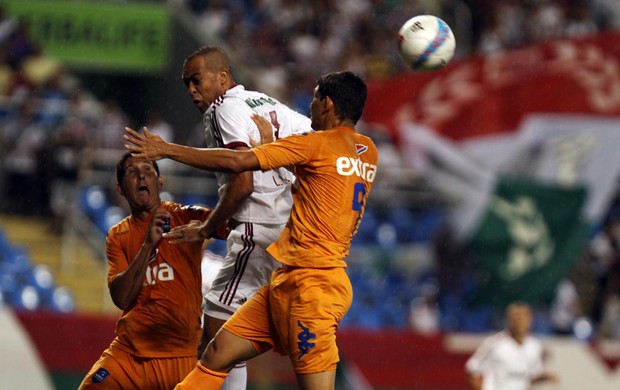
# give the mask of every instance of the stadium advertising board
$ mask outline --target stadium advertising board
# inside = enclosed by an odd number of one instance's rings
[[[8,14],[26,25],[29,37],[40,45],[45,53],[61,61],[66,65],[75,69],[130,72],[156,72],[164,69],[168,55],[169,20],[166,6],[161,4],[139,4],[36,0],[9,0],[4,3]]]

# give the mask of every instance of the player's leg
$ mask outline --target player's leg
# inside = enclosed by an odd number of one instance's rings
[[[91,368],[83,380],[78,389],[81,390],[97,389],[104,390],[137,389],[142,388],[140,375],[136,374],[135,363],[132,356],[123,351],[111,347],[105,350],[97,362]]]
[[[232,229],[228,238],[228,252],[206,298],[203,334],[199,351],[204,350],[209,341],[214,338],[217,332],[228,318],[245,302],[253,296],[259,288],[268,283],[272,271],[280,264],[266,252],[266,248],[276,240],[284,225],[265,225],[253,223],[237,223]],[[229,373],[221,390],[245,390],[247,383],[247,370],[245,362],[239,362]]]
[[[271,305],[275,323],[279,334],[286,335],[283,341],[297,377],[299,388],[307,390],[334,389],[336,369],[339,357],[336,341],[336,332],[338,325],[350,307],[352,300],[352,288],[344,269],[305,269],[301,268],[282,272],[275,271],[272,286],[278,286],[271,291]]]
[[[237,363],[230,371],[221,389],[222,390],[245,390],[247,386],[247,374],[246,361]],[[204,320],[203,338],[207,340],[207,342],[203,351],[206,350],[206,346],[210,340],[212,340],[225,322],[225,320],[205,315]]]
[[[175,388],[176,390],[189,389],[220,389],[230,370],[237,364],[252,358],[272,348],[273,344],[271,336],[271,324],[269,320],[267,303],[269,292],[269,286],[264,286],[229,319],[217,333],[213,340],[208,345],[199,362],[192,372]]]

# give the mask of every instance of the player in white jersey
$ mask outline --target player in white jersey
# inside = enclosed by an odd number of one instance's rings
[[[227,253],[223,264],[206,297],[203,336],[198,351],[198,357],[224,322],[263,285],[268,283],[272,271],[280,264],[264,251],[271,243],[275,242],[287,222],[292,204],[291,185],[295,178],[290,171],[282,168],[265,172],[246,172],[238,174],[227,174],[217,173],[219,202],[209,217],[206,227],[214,229],[227,221],[231,229],[227,242]],[[206,145],[211,148],[249,149],[253,141],[260,141],[260,133],[251,118],[254,112],[269,120],[274,126],[276,139],[303,132],[312,131],[310,119],[294,111],[285,105],[262,93],[247,90],[234,81],[227,55],[220,48],[204,46],[198,49],[188,56],[184,63],[182,77],[193,102],[204,115]],[[242,363],[232,370],[223,388],[229,390],[245,389],[247,380],[246,365]]]
[[[475,352],[468,360],[466,364],[466,369],[472,389],[477,390],[528,390],[532,384],[546,381],[557,382],[557,376],[553,373],[545,372],[543,366],[543,348],[541,342],[536,338],[529,334],[532,322],[531,308],[526,304],[517,302],[509,305],[506,311],[506,330],[500,332],[485,339]]]

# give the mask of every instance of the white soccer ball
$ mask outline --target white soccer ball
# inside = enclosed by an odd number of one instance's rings
[[[441,19],[432,15],[419,15],[410,19],[403,24],[399,31],[399,51],[402,59],[406,65],[416,71],[424,72],[437,70],[442,68],[447,65],[454,55],[455,45],[455,40],[454,35],[450,27]]]

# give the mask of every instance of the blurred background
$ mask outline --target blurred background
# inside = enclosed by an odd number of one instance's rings
[[[236,82],[266,93],[307,114],[317,76],[343,68],[357,72],[369,82],[369,99],[358,131],[372,136],[380,150],[380,169],[362,224],[347,259],[356,298],[338,333],[343,362],[339,370],[339,389],[467,389],[463,363],[484,336],[503,328],[503,310],[509,301],[524,300],[535,308],[534,332],[545,340],[547,363],[561,375],[561,389],[617,389],[620,384],[620,209],[618,195],[620,123],[620,0],[343,0],[339,1],[263,0],[1,0],[0,7],[0,320],[2,324],[2,389],[25,389],[24,379],[40,378],[36,388],[74,389],[113,337],[118,312],[108,296],[104,245],[107,230],[129,212],[115,191],[114,164],[123,152],[123,127],[146,127],[172,142],[202,147],[202,117],[189,98],[180,77],[183,59],[201,44],[223,46],[230,55]],[[407,19],[420,14],[435,14],[451,25],[457,41],[455,57],[445,69],[430,73],[416,73],[405,67],[398,55],[398,29]],[[172,162],[161,162],[167,200],[214,206],[218,200],[213,175]],[[251,389],[289,389],[295,385],[287,361],[270,353],[249,365]],[[206,247],[205,260],[226,251],[222,241]]]

